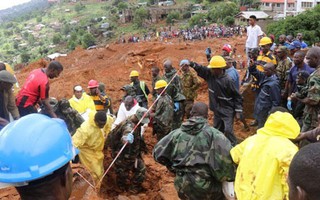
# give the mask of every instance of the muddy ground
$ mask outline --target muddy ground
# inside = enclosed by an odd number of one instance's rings
[[[106,90],[108,95],[112,98],[114,110],[118,110],[122,93],[119,89],[124,85],[130,83],[129,76],[130,71],[134,69],[140,71],[140,79],[145,81],[151,88],[151,69],[152,65],[158,65],[163,72],[162,62],[166,59],[171,59],[177,70],[179,62],[183,59],[189,59],[204,65],[208,64],[205,54],[205,49],[210,46],[214,55],[221,54],[221,47],[225,44],[230,44],[238,50],[235,55],[238,65],[245,60],[244,48],[245,38],[215,38],[202,41],[186,42],[182,42],[178,39],[170,40],[166,43],[156,42],[158,41],[126,44],[111,44],[90,50],[85,50],[78,48],[65,57],[61,57],[56,59],[62,63],[65,69],[59,78],[50,81],[50,96],[58,98],[70,98],[73,93],[73,86],[80,83],[85,89],[90,79],[96,79],[106,84]],[[102,187],[100,192],[96,193],[79,175],[75,175],[73,191],[71,199],[106,199],[137,200],[152,199],[156,200],[160,199],[171,200],[178,199],[173,183],[174,176],[163,166],[155,162],[152,157],[152,149],[156,142],[156,140],[152,135],[149,127],[145,135],[149,152],[144,157],[147,169],[147,176],[143,186],[147,190],[139,194],[119,193],[115,187],[115,180],[113,168],[108,174],[103,182]],[[22,85],[30,71],[34,69],[46,66],[47,62],[44,60],[40,60],[16,72],[20,85]],[[13,187],[0,190],[0,199],[20,199]],[[235,132],[240,141],[249,135],[254,133],[255,129],[248,132],[244,131],[241,122],[235,122]],[[208,103],[208,96],[206,83],[201,80],[202,84],[197,100]],[[81,173],[84,177],[89,178],[89,176],[81,166],[75,166],[73,170]],[[111,162],[110,154],[106,151],[105,168],[107,168]],[[212,112],[209,119],[212,125]],[[244,71],[239,69],[240,74],[243,75]]]

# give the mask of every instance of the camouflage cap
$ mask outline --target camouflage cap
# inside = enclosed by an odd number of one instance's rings
[[[300,71],[297,75],[297,77],[300,77],[304,79],[308,79],[308,78],[310,75],[311,74],[304,70],[302,71]]]
[[[16,78],[9,72],[5,70],[1,70],[3,71],[0,71],[0,81],[14,84],[17,82]]]
[[[140,108],[136,111],[136,114],[135,114],[138,119],[141,120],[141,123],[146,124],[148,124],[150,122],[150,118],[149,120],[150,116],[148,112],[147,114],[147,109],[142,107]],[[143,118],[142,120],[140,119]]]

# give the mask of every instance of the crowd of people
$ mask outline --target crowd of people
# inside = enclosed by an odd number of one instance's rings
[[[63,70],[62,64],[54,60],[45,68],[35,70],[30,73],[16,98],[11,87],[18,81],[4,66],[0,72],[0,159],[0,185],[15,186],[22,199],[68,199],[71,191],[71,177],[70,160],[81,163],[91,175],[95,186],[99,188],[105,172],[104,159],[104,149],[110,148],[115,167],[117,189],[121,192],[141,193],[144,189],[142,185],[148,169],[143,160],[143,153],[147,152],[144,134],[148,126],[152,127],[152,132],[157,141],[152,153],[155,161],[167,167],[169,171],[175,174],[174,185],[180,199],[270,199],[311,200],[320,198],[320,188],[317,182],[320,176],[319,144],[315,144],[320,138],[320,70],[320,47],[308,48],[300,32],[295,39],[281,35],[277,44],[273,37],[266,37],[257,24],[255,16],[250,16],[246,46],[248,58],[247,72],[241,82],[233,58],[231,45],[227,44],[221,47],[221,55],[214,55],[207,49],[208,66],[203,66],[191,60],[181,60],[178,71],[173,65],[172,60],[166,59],[163,64],[164,74],[161,75],[159,65],[151,68],[152,80],[151,91],[136,69],[130,72],[128,84],[122,87],[123,95],[121,104],[117,112],[113,112],[111,99],[106,93],[105,85],[97,80],[88,80],[87,91],[80,85],[75,85],[73,89],[74,95],[68,100],[64,99],[58,100],[49,97],[49,80],[58,77]],[[247,86],[255,93],[254,120],[249,126],[257,126],[257,133],[240,142],[234,134],[234,120],[241,120],[246,127],[243,112],[243,96],[240,90],[240,85]],[[196,102],[198,90],[200,86],[199,77],[207,83],[209,103]],[[209,109],[214,112],[213,127],[208,122]]]
[[[234,36],[238,36],[242,37],[245,30],[244,26],[230,26],[232,27],[221,25],[212,25],[210,26],[200,26],[202,27],[194,26],[193,28],[181,29],[176,30],[171,27],[162,28],[160,31],[153,32],[149,32],[145,34],[141,35],[132,35],[125,39],[125,37],[120,37],[119,40],[120,43],[136,43],[144,41],[150,41],[155,38],[161,41],[167,41],[168,39],[179,38],[184,41],[188,41],[203,40],[209,38],[230,37]]]

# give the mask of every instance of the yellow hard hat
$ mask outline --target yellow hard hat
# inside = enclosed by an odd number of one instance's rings
[[[272,40],[268,37],[265,37],[261,38],[261,39],[259,43],[260,46],[270,44],[272,44]]]
[[[209,66],[208,64],[208,68],[222,68],[226,67],[226,63],[225,59],[221,56],[213,56],[210,61]]]
[[[160,80],[155,83],[155,88],[153,89],[158,89],[163,88],[167,86],[167,82],[164,80]]]
[[[139,72],[135,70],[132,70],[129,76],[131,77],[135,77],[139,76]]]

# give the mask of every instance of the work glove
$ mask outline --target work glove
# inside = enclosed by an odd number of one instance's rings
[[[236,199],[235,195],[234,186],[234,182],[230,182],[224,181],[222,184],[222,190],[224,195],[227,200],[234,200]]]
[[[179,102],[174,102],[174,112],[176,112],[180,109],[180,105]]]
[[[292,111],[292,101],[290,100],[287,101],[287,106],[288,110]]]
[[[134,135],[130,132],[128,135],[124,136],[123,135],[123,139],[122,137],[123,141],[127,142],[131,144],[133,143],[134,139]]]

